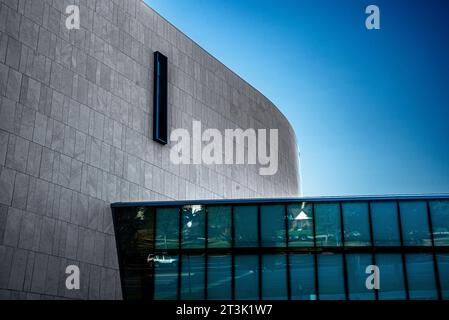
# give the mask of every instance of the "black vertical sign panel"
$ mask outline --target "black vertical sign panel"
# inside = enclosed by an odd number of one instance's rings
[[[168,119],[167,110],[167,57],[160,53],[157,50],[154,54],[154,87],[153,102],[154,106],[153,115],[153,140],[165,145],[167,144],[168,128],[167,117]]]

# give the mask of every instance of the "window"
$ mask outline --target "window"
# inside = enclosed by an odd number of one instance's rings
[[[376,254],[376,264],[379,268],[380,274],[380,279],[379,300],[402,300],[406,299],[402,258],[401,254]]]
[[[340,211],[340,207],[338,203],[320,203],[315,205],[315,212],[316,234],[316,242],[317,246],[341,246],[341,232]]]
[[[370,202],[371,212],[374,246],[400,246],[400,236],[398,223],[398,219],[397,206],[396,202],[390,201],[381,201],[377,202]]]
[[[179,246],[179,208],[158,208],[156,211],[156,249],[177,249]]]
[[[288,228],[288,243],[289,247],[303,247],[305,246],[310,247],[314,247],[313,228],[313,221],[312,204],[304,202],[300,204],[292,204],[287,206]]]
[[[155,275],[154,290],[154,300],[177,300],[178,276],[178,256],[172,256],[168,255],[162,256],[163,255],[155,257],[154,270]]]
[[[257,206],[235,206],[234,211],[235,247],[258,247],[258,211]]]
[[[259,300],[259,277],[258,256],[254,255],[236,255],[235,258],[235,298],[238,300]]]
[[[261,213],[261,243],[263,247],[286,247],[285,212],[285,205],[266,205],[260,207]]]
[[[231,247],[231,238],[232,234],[231,221],[231,206],[211,206],[207,208],[208,224],[208,248],[227,248]]]
[[[182,219],[181,248],[205,248],[205,211],[203,206],[197,205],[193,205],[191,206],[186,206],[182,208]]]
[[[315,277],[315,260],[313,254],[290,254],[289,258],[290,266],[291,292],[291,300],[316,300]]]
[[[437,296],[434,271],[433,258],[431,254],[407,254],[406,257],[407,274],[408,278],[408,283],[410,299],[437,299]]]
[[[427,209],[425,201],[401,201],[400,204],[400,208],[402,228],[403,235],[404,245],[419,246],[430,246],[431,244],[427,212]]]
[[[204,256],[187,255],[183,255],[181,267],[182,267],[181,274],[181,300],[202,300],[205,298],[204,293],[205,282],[204,284],[205,277],[205,269]]]
[[[441,200],[439,201],[430,201],[429,204],[432,222],[433,228],[433,234],[435,246],[449,246],[449,201],[445,200]]]
[[[154,52],[154,80],[153,103],[153,140],[165,145],[168,141],[167,136],[168,125],[167,98],[167,84],[168,80],[167,75],[167,57],[159,52]]]
[[[262,299],[267,300],[288,300],[287,291],[286,258],[285,254],[266,254],[262,256]]]
[[[327,253],[323,254],[318,254],[318,266],[319,300],[345,300],[344,278],[342,254],[330,254]]]
[[[230,255],[209,255],[208,257],[207,266],[208,270],[207,277],[207,294],[209,300],[228,300],[232,298],[232,274],[231,267],[232,259]]]
[[[371,245],[370,229],[369,224],[368,204],[365,202],[349,202],[342,204],[343,213],[345,246],[367,246]]]
[[[441,254],[436,254],[436,257],[439,274],[440,283],[441,287],[442,297],[445,300],[449,300],[449,254],[447,253],[439,253]]]
[[[375,295],[374,290],[367,289],[366,285],[366,281],[368,277],[371,273],[365,273],[367,266],[373,265],[372,254],[346,254],[346,259],[348,280],[349,298],[351,300],[375,300]]]

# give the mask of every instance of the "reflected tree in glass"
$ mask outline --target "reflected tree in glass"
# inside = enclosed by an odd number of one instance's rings
[[[285,205],[264,205],[260,207],[261,213],[261,243],[263,247],[285,247],[286,245],[285,215]]]
[[[315,206],[316,239],[317,246],[342,246],[341,232],[340,211],[340,205],[337,203],[316,203]]]
[[[427,210],[427,206],[425,201],[400,201],[400,211],[402,228],[404,245],[417,246],[430,246],[431,244],[430,233],[428,221]]]
[[[258,211],[257,206],[234,206],[234,217],[235,247],[258,247]]]
[[[232,233],[231,226],[231,206],[210,206],[207,208],[208,224],[208,248],[227,248],[231,247],[231,240]]]
[[[369,224],[368,204],[365,202],[342,202],[343,216],[344,233],[345,241],[345,246],[367,246],[371,245],[370,229]]]
[[[199,205],[183,206],[182,208],[181,223],[182,223],[181,242],[181,248],[205,248],[205,210],[203,206]]]
[[[312,204],[304,202],[300,204],[292,204],[287,206],[288,230],[288,247],[313,247],[314,243],[313,238],[313,223]]]
[[[179,246],[179,208],[158,208],[156,211],[156,249],[177,249]]]
[[[374,245],[377,246],[400,246],[400,234],[399,230],[397,210],[397,206],[396,202],[392,201],[379,201],[370,203]]]
[[[449,201],[445,200],[436,200],[434,201],[429,201],[429,205],[431,214],[433,228],[433,232],[434,242],[436,246],[449,246]]]

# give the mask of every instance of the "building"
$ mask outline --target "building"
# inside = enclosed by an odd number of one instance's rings
[[[122,292],[110,203],[118,202],[195,199],[215,199],[285,197],[299,196],[298,153],[294,132],[287,120],[269,100],[201,48],[140,0],[75,0],[79,7],[80,29],[66,28],[68,1],[34,0],[0,0],[0,299],[51,299],[58,298],[101,299],[122,299]],[[277,174],[260,176],[257,165],[175,165],[169,161],[171,142],[165,145],[155,141],[153,133],[155,89],[154,51],[167,58],[166,86],[167,92],[167,131],[182,128],[191,129],[194,120],[200,120],[204,128],[229,129],[279,129]],[[77,265],[80,270],[81,290],[68,290],[65,286],[67,265]]]
[[[118,245],[123,292],[126,299],[178,299],[295,300],[425,300],[449,299],[449,196],[391,196],[387,197],[225,200],[134,203],[112,204]],[[375,271],[378,278],[368,279]]]

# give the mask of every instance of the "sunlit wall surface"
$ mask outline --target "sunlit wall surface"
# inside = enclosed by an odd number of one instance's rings
[[[118,245],[123,295],[125,299],[175,299],[298,300],[362,300],[449,299],[449,197],[426,197],[327,199],[212,201],[118,204],[112,204]],[[365,271],[370,264],[379,267],[379,290],[367,289],[366,281],[370,274]]]

